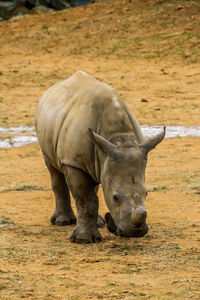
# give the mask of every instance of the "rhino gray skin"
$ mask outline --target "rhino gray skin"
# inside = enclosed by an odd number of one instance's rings
[[[58,225],[76,224],[76,218],[70,204],[70,190],[76,203],[77,211],[77,225],[70,235],[71,242],[84,243],[97,242],[102,239],[97,225],[98,217],[98,199],[97,195],[98,185],[102,184],[105,201],[110,212],[105,217],[108,229],[117,235],[132,237],[142,237],[149,231],[146,222],[147,213],[145,207],[145,200],[147,193],[145,187],[145,172],[148,152],[164,139],[165,130],[147,140],[143,136],[139,124],[116,91],[108,85],[99,81],[82,71],[78,71],[69,78],[56,84],[46,91],[39,102],[36,114],[36,130],[45,161],[51,176],[52,189],[55,195],[56,205],[55,211],[51,218],[51,223]]]

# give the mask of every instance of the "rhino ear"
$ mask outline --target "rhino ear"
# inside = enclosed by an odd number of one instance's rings
[[[103,137],[94,132],[93,130],[89,128],[89,132],[92,138],[92,139],[101,151],[107,155],[112,156],[113,156],[113,155],[117,148],[117,146],[113,144]]]
[[[163,131],[156,135],[150,138],[146,141],[141,144],[140,145],[140,146],[144,152],[146,154],[154,148],[164,139],[166,131],[166,127],[164,125]]]

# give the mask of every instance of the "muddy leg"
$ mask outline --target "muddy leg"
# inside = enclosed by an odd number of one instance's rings
[[[105,222],[104,218],[100,215],[98,213],[97,226],[99,228],[101,228],[105,226]],[[97,186],[99,185],[95,186],[95,192],[97,195],[99,187],[99,186]]]
[[[66,183],[64,175],[54,168],[50,163],[45,160],[47,166],[50,173],[51,179],[51,183],[55,198],[56,203],[56,207],[54,212],[50,220],[52,224],[63,226],[73,224],[77,223],[76,222],[76,218],[72,209],[71,206],[70,196],[68,187]]]
[[[72,242],[83,243],[92,243],[101,241],[101,236],[97,228],[98,210],[98,198],[95,191],[95,186],[93,181],[91,177],[80,170],[70,167],[65,169],[66,180],[69,187],[75,200],[78,212],[77,225],[70,235],[70,239]]]

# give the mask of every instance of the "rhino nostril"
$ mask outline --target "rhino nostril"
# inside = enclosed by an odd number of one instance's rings
[[[144,209],[139,210],[136,214],[137,216],[146,217],[147,217],[147,211]]]
[[[145,209],[141,207],[140,209],[136,210],[135,214],[133,214],[133,221],[135,224],[139,224],[144,223],[145,220],[147,216],[147,213]]]
[[[120,202],[120,198],[118,194],[114,194],[113,197],[113,201],[118,204]]]

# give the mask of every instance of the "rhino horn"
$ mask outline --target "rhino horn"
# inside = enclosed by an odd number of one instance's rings
[[[100,147],[100,150],[109,156],[111,156],[113,157],[117,149],[117,146],[113,144],[103,137],[96,133],[91,129],[89,127],[89,131],[92,138],[95,143],[95,145],[96,143],[99,149]]]
[[[164,139],[166,131],[166,127],[164,126],[163,130],[159,133],[150,138],[146,141],[140,144],[141,149],[143,150],[145,154],[146,154],[154,148]]]

